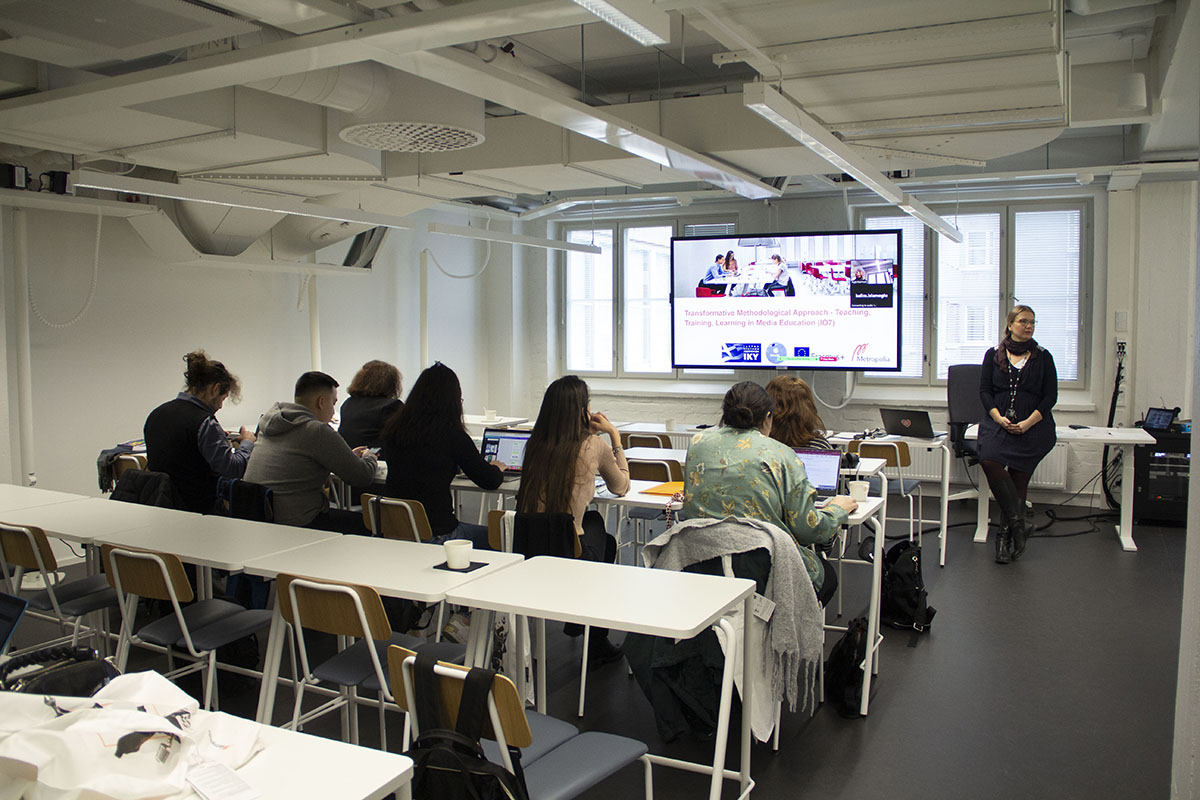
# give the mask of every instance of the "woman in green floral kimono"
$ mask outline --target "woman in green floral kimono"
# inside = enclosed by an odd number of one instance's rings
[[[803,466],[792,449],[767,436],[771,430],[773,402],[763,387],[748,381],[733,386],[724,397],[720,427],[695,435],[687,456],[683,513],[686,518],[748,517],[767,521],[790,533],[798,545],[819,600],[824,604],[837,584],[832,580],[826,581],[826,572],[814,546],[832,541],[850,513],[858,506],[849,496],[836,496],[823,508],[816,507],[816,491],[809,482]]]

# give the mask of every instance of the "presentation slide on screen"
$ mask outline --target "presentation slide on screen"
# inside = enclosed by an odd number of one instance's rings
[[[673,364],[682,367],[785,367],[811,369],[889,370],[899,367],[899,333],[900,231],[874,231],[830,234],[776,235],[672,240],[673,332]]]

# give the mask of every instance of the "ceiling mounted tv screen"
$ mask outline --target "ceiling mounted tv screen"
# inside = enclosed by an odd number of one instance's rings
[[[885,230],[673,238],[671,247],[672,315],[672,361],[679,368],[781,368],[880,371],[899,371],[901,343],[901,230]]]

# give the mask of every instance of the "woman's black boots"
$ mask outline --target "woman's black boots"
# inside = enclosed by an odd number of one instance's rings
[[[995,538],[995,559],[996,563],[1005,564],[1011,563],[1013,559],[1012,552],[1012,539],[1010,533],[1010,528],[1006,519],[1000,526]]]
[[[1026,549],[1027,541],[1034,527],[1024,517],[1024,505],[1015,487],[1010,480],[998,480],[991,484],[992,493],[999,507],[1003,521],[996,545],[997,551],[995,559],[997,563],[1010,563],[1018,559]]]

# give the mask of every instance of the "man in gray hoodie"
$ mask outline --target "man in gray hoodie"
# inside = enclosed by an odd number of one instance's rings
[[[296,383],[293,403],[277,402],[260,420],[258,441],[246,468],[245,480],[265,485],[273,490],[275,522],[346,533],[366,533],[360,514],[329,508],[323,489],[331,471],[351,485],[366,485],[374,480],[377,458],[364,447],[351,449],[330,424],[337,406],[337,381],[326,373],[305,372]]]

